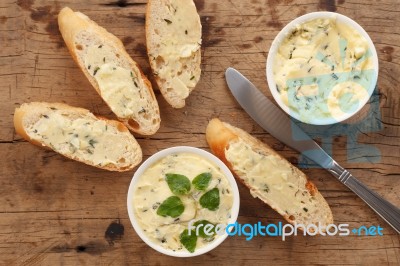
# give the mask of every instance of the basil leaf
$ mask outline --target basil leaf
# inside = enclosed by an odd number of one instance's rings
[[[194,230],[191,231],[190,236],[188,229],[185,229],[180,235],[180,241],[185,248],[191,253],[193,253],[195,250],[197,241],[197,237]]]
[[[210,238],[216,234],[216,226],[212,223],[206,220],[199,220],[193,224],[196,228],[196,234],[198,231],[198,235],[203,238]],[[205,230],[205,226],[207,226],[207,228],[208,234],[206,234]],[[211,229],[208,229],[209,226],[206,225],[212,225]],[[198,227],[199,225],[203,225],[198,228],[200,229],[197,229],[197,225]]]
[[[176,195],[184,195],[189,193],[191,185],[190,186],[190,181],[186,176],[178,174],[172,174],[168,173],[170,174],[166,174],[166,180],[171,191]]]
[[[157,214],[164,217],[171,216],[169,217],[175,218],[179,216],[183,213],[184,209],[184,206],[182,202],[179,197],[175,196],[171,196],[161,203],[157,210]]]
[[[195,177],[192,181],[192,183],[197,190],[203,191],[207,188],[210,183],[211,179],[211,173],[209,173],[205,172],[207,173],[202,173]]]
[[[218,209],[220,203],[219,190],[218,188],[213,188],[201,196],[200,201],[199,199],[200,205],[204,208],[206,208],[212,211],[214,211],[217,209]]]

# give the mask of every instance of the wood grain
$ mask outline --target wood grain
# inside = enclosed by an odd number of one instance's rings
[[[133,171],[126,173],[110,173],[68,160],[61,156],[28,144],[15,134],[12,122],[14,108],[26,101],[58,101],[86,108],[110,118],[115,118],[72,60],[59,33],[56,18],[58,11],[65,5],[83,12],[123,40],[129,54],[142,66],[147,76],[153,81],[146,55],[144,24],[145,1],[139,0],[91,0],[83,1],[5,0],[0,2],[0,159],[0,263],[6,265],[94,265],[185,265],[189,264],[238,265],[252,264],[295,265],[400,265],[400,236],[352,193],[322,169],[303,169],[315,183],[330,204],[336,223],[348,223],[350,228],[362,225],[381,225],[384,229],[384,236],[310,237],[291,237],[285,241],[275,237],[257,237],[247,242],[244,237],[230,237],[214,251],[196,258],[178,259],[159,254],[141,241],[130,224],[126,209],[126,194]],[[336,11],[354,19],[365,28],[376,45],[380,66],[378,82],[381,130],[374,132],[360,132],[357,143],[372,145],[381,152],[381,160],[375,163],[349,163],[346,134],[332,138],[333,153],[336,160],[369,186],[396,205],[400,206],[400,89],[400,10],[400,6],[396,0],[367,1],[355,0],[320,1],[266,0],[239,1],[196,0],[203,26],[202,71],[201,81],[183,109],[175,110],[168,106],[157,90],[156,94],[161,108],[162,125],[158,133],[150,137],[137,136],[145,158],[164,148],[180,145],[187,145],[208,149],[204,135],[206,123],[214,116],[244,129],[276,149],[291,162],[297,163],[299,155],[272,137],[253,122],[234,100],[226,86],[223,73],[227,67],[232,66],[238,69],[269,97],[265,76],[265,60],[272,40],[284,25],[299,15],[318,10]],[[240,223],[270,222],[277,223],[283,219],[258,200],[252,198],[246,188],[239,184],[241,196]]]

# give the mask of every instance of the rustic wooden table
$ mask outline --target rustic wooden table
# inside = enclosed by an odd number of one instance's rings
[[[123,40],[128,52],[143,68],[145,73],[151,78],[150,70],[146,55],[144,24],[145,0],[118,1],[108,0],[88,1],[0,0],[0,159],[0,263],[4,265],[37,264],[57,265],[98,264],[147,264],[184,265],[201,263],[224,264],[291,264],[400,265],[399,235],[393,230],[356,196],[322,169],[303,169],[326,198],[332,209],[336,223],[349,223],[351,228],[363,225],[382,225],[384,236],[310,237],[298,236],[282,241],[277,237],[257,237],[247,242],[244,237],[230,237],[215,250],[200,257],[181,259],[165,256],[154,251],[141,241],[131,226],[126,209],[126,196],[129,183],[134,172],[114,173],[100,170],[67,159],[53,152],[43,150],[28,143],[15,134],[12,121],[14,108],[24,102],[35,101],[63,102],[87,108],[98,114],[113,118],[112,114],[72,60],[59,33],[56,17],[60,9],[67,5],[86,14]],[[380,157],[366,162],[355,162],[350,160],[352,149],[348,147],[349,137],[344,130],[331,137],[334,157],[370,187],[398,206],[400,205],[400,144],[400,56],[400,3],[396,0],[366,1],[352,0],[322,1],[234,0],[225,1],[209,0],[196,0],[196,4],[203,24],[202,75],[200,83],[188,100],[185,108],[176,110],[168,106],[157,90],[156,94],[161,108],[162,125],[158,133],[150,137],[136,136],[144,151],[144,159],[164,148],[179,145],[190,145],[208,150],[204,134],[207,121],[216,116],[248,131],[273,147],[296,165],[299,157],[297,153],[282,144],[256,125],[238,105],[228,91],[223,74],[226,67],[233,66],[244,73],[268,96],[265,74],[265,61],[269,47],[274,37],[285,24],[299,15],[318,10],[336,11],[357,20],[370,35],[377,48],[380,66],[377,98],[380,114],[371,123],[379,122],[382,128],[372,133],[366,125],[357,128],[357,122],[351,121],[359,132],[356,142],[374,147]],[[239,223],[277,223],[283,219],[258,199],[253,199],[245,187],[240,184],[241,202]],[[368,112],[367,106],[356,118],[361,121]]]

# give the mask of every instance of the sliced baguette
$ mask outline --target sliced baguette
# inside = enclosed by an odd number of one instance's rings
[[[85,15],[79,12],[74,12],[70,8],[66,7],[59,12],[58,19],[60,31],[69,50],[71,55],[83,72],[93,86],[110,108],[123,123],[131,130],[140,134],[147,135],[153,134],[160,128],[160,120],[159,107],[152,88],[151,84],[142,72],[137,63],[129,56],[120,40],[115,36],[91,20]]]
[[[146,18],[146,34],[147,50],[151,67],[155,77],[158,86],[163,96],[170,105],[175,108],[181,108],[185,106],[185,100],[193,90],[200,79],[201,71],[201,22],[194,3],[192,0],[149,0],[147,5]]]
[[[17,133],[25,139],[34,144],[40,146],[47,147],[71,159],[79,161],[92,166],[111,171],[127,171],[132,169],[142,161],[142,152],[140,146],[124,124],[120,122],[96,116],[86,109],[74,107],[61,103],[31,102],[33,103],[25,103],[15,110],[14,117],[14,125]]]
[[[326,201],[312,182],[308,180],[306,175],[297,168],[291,164],[266,144],[253,137],[246,132],[227,123],[223,122],[215,118],[210,121],[206,130],[206,139],[213,153],[223,161],[240,181],[250,189],[250,193],[255,197],[257,197],[270,206],[285,218],[291,224],[302,224],[306,226],[312,224],[316,225],[320,224],[322,229],[333,222],[333,218],[331,210]]]

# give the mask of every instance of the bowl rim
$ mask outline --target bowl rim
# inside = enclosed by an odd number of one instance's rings
[[[360,111],[369,100],[374,91],[374,90],[377,85],[379,66],[378,58],[375,46],[367,32],[356,22],[350,18],[342,14],[334,12],[324,11],[320,11],[318,12],[311,12],[296,18],[290,22],[277,34],[272,43],[269,50],[266,62],[266,74],[268,86],[271,93],[278,105],[289,115],[299,121],[307,124],[316,125],[329,125],[341,122],[351,117]],[[372,59],[374,74],[369,88],[367,88],[368,92],[368,97],[366,97],[361,101],[360,101],[357,109],[338,118],[328,117],[329,118],[320,119],[316,118],[309,121],[302,120],[299,114],[295,112],[291,112],[289,107],[285,104],[283,102],[279,94],[276,89],[276,85],[273,73],[273,63],[279,47],[284,38],[290,33],[293,28],[302,23],[319,18],[332,18],[345,23],[356,30],[366,39],[372,54]]]
[[[200,255],[208,252],[215,248],[219,245],[226,239],[228,235],[226,232],[209,244],[201,248],[195,250],[192,254],[184,249],[180,251],[173,251],[156,244],[149,239],[140,226],[136,218],[133,206],[133,199],[134,191],[141,175],[142,175],[145,170],[161,159],[171,154],[178,153],[192,153],[201,156],[210,161],[220,168],[222,172],[226,177],[231,187],[233,194],[233,201],[231,213],[231,217],[227,222],[227,224],[236,223],[239,212],[240,202],[240,197],[238,187],[235,179],[233,175],[226,165],[217,157],[209,152],[202,149],[188,146],[177,146],[175,147],[167,148],[157,152],[144,161],[141,166],[137,169],[132,178],[128,189],[127,202],[128,215],[131,223],[138,236],[149,246],[155,250],[166,255],[177,257],[191,257]]]

